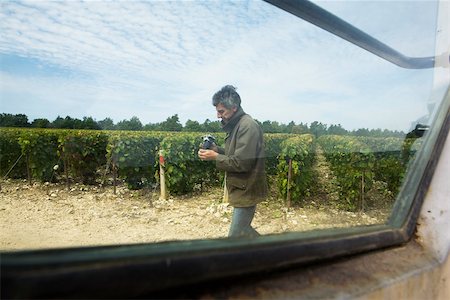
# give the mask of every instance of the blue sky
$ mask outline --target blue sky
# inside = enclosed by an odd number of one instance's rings
[[[261,1],[88,1],[1,1],[0,6],[0,97],[1,113],[25,113],[30,119],[43,117],[52,121],[59,115],[80,118],[91,115],[98,121],[110,116],[115,122],[137,116],[143,124],[160,122],[177,113],[182,123],[189,119],[200,121],[216,118],[210,97],[225,84],[236,85],[242,98],[244,110],[260,121],[308,123],[318,121],[328,124],[341,124],[345,129],[377,128],[407,131],[414,121],[427,114],[427,103],[430,99],[433,76],[433,70],[405,70],[391,64],[302,20]],[[378,1],[317,1],[320,5],[408,56],[434,56],[436,2]]]

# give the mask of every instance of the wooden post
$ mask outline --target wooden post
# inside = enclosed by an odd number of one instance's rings
[[[105,187],[106,177],[109,169],[112,164],[113,158],[112,160],[113,156],[112,154],[108,159],[105,170],[103,174],[102,183],[102,188],[104,188]]]
[[[68,172],[68,164],[67,159],[65,154],[63,154],[64,158],[63,159],[64,171],[66,179],[66,186],[68,191],[70,191],[70,184]]]
[[[165,162],[162,150],[160,150],[159,153],[159,157],[160,175],[160,199],[165,200],[166,200],[167,190],[166,192],[165,176],[164,165],[165,167]]]
[[[365,198],[364,200],[365,188],[365,178],[364,178],[365,173],[366,172],[362,171],[361,182],[361,212],[364,212],[364,204]]]
[[[223,203],[229,203],[229,197],[227,188],[226,183],[226,176],[225,174],[224,182],[223,187],[224,185],[223,201]]]
[[[287,207],[290,208],[291,206],[291,201],[290,184],[292,176],[292,161],[293,160],[289,159],[288,171],[287,186]]]
[[[32,181],[31,175],[30,158],[28,153],[26,156],[27,173],[27,177],[29,185],[31,185]]]
[[[114,195],[116,194],[117,178],[117,166],[115,162],[114,161],[112,166],[113,176],[113,191]]]

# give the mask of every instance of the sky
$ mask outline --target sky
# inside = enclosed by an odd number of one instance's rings
[[[419,119],[428,113],[427,106],[433,94],[433,70],[409,70],[398,67],[263,1],[220,1],[0,1],[0,113],[27,114],[30,122],[36,118],[46,118],[52,121],[58,116],[80,118],[91,116],[98,121],[110,117],[116,122],[136,116],[144,124],[161,122],[178,113],[182,125],[188,120],[203,122],[207,119],[216,120],[215,110],[211,103],[212,95],[224,85],[234,85],[241,96],[244,110],[259,121],[269,120],[287,124],[291,121],[308,124],[317,121],[327,124],[341,124],[345,129],[374,128],[407,131]],[[317,1],[316,3],[407,56],[434,56],[436,4],[432,1]]]

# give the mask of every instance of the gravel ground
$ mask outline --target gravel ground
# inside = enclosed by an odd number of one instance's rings
[[[100,187],[75,184],[68,188],[62,184],[38,183],[29,184],[24,180],[9,180],[1,182],[0,201],[0,250],[4,251],[82,246],[156,242],[174,240],[188,240],[227,237],[233,208],[222,202],[223,189],[214,189],[201,193],[180,197],[171,197],[166,200],[160,200],[157,191],[144,190],[132,191],[120,185],[114,195],[112,187]],[[267,234],[335,227],[343,227],[372,224],[384,223],[389,212],[386,208],[359,213],[336,210],[332,205],[325,205],[328,195],[324,194],[325,199],[311,199],[307,207],[293,207],[286,209],[280,199],[272,198],[258,205],[253,225],[261,234]]]

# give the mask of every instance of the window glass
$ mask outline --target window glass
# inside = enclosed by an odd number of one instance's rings
[[[230,171],[225,175],[216,162],[200,160],[197,153],[206,135],[211,134],[219,146],[224,146],[226,137],[212,102],[213,95],[225,85],[236,86],[244,109],[264,131],[265,164],[268,186],[268,198],[257,204],[252,226],[262,235],[327,228],[347,227],[385,223],[405,179],[415,169],[408,168],[411,160],[419,151],[448,82],[436,80],[433,69],[405,69],[393,64],[299,18],[262,1],[134,1],[128,2],[28,1],[0,2],[0,45],[1,153],[0,250],[154,242],[228,237],[234,213],[230,184],[243,184]],[[315,3],[406,56],[426,57],[435,55],[437,3],[430,1],[321,1]],[[222,184],[228,179],[228,194]]]

